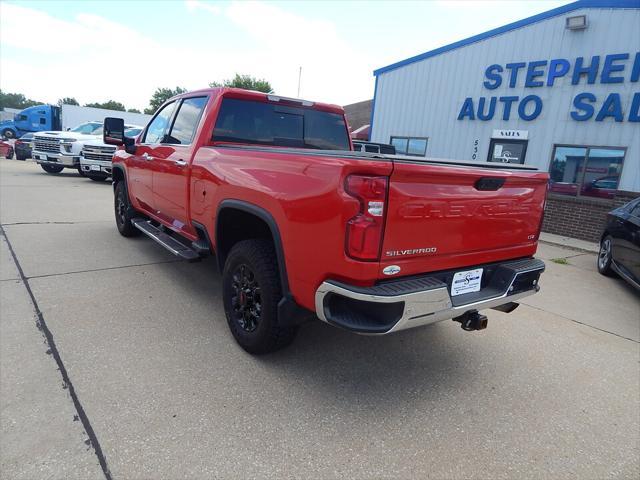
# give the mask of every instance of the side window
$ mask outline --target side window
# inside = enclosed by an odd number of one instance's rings
[[[181,104],[170,132],[165,143],[178,144],[190,144],[192,140],[203,110],[207,102],[207,97],[193,97],[184,99]]]
[[[419,137],[398,137],[392,136],[389,143],[394,146],[397,154],[423,157],[426,155],[426,151],[428,139]]]
[[[172,102],[161,109],[148,126],[143,139],[141,143],[160,143],[162,141],[175,107],[175,102]]]

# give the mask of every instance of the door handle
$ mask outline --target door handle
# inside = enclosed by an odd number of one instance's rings
[[[145,152],[145,153],[142,154],[142,159],[146,161],[150,161],[154,160],[154,157]]]
[[[183,160],[179,159],[178,160],[174,160],[174,162],[177,166],[181,167],[185,167],[187,164],[187,162]]]

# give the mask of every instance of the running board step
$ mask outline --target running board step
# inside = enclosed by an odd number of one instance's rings
[[[173,254],[185,260],[192,262],[200,260],[201,256],[194,250],[188,247],[170,235],[164,232],[159,228],[151,224],[148,220],[141,218],[135,218],[130,221],[136,228],[162,246]]]

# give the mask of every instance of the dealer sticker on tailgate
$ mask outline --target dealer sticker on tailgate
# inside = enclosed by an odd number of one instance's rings
[[[451,287],[451,296],[455,296],[472,292],[476,292],[480,290],[481,281],[483,270],[483,268],[458,272],[454,274]]]

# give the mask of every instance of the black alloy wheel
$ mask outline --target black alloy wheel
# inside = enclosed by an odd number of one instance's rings
[[[600,247],[597,259],[597,268],[600,274],[607,276],[615,276],[615,272],[613,270],[611,266],[613,258],[612,253],[612,238],[609,234],[601,240]]]
[[[242,348],[251,354],[263,354],[276,351],[290,344],[293,340],[297,331],[297,327],[281,327],[278,316],[278,305],[283,296],[275,250],[272,242],[267,239],[250,239],[240,241],[233,246],[225,262],[222,277],[223,303],[228,326],[235,339]]]
[[[260,321],[262,309],[261,290],[254,273],[249,266],[243,263],[237,266],[232,274],[232,283],[233,295],[231,300],[233,309],[233,317],[242,330],[249,333],[255,331]]]
[[[131,220],[136,214],[135,210],[130,205],[125,181],[121,181],[116,184],[114,195],[114,210],[117,229],[122,236],[127,237],[132,237],[137,236],[141,233],[133,224]]]

